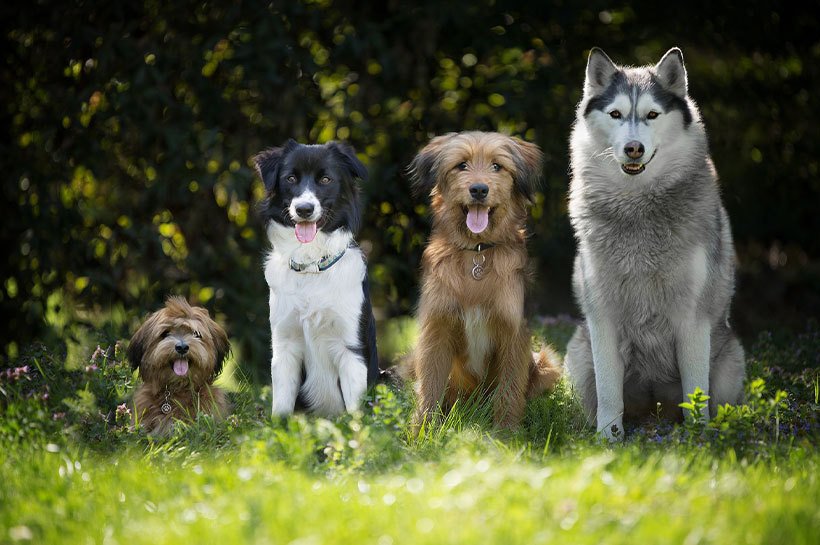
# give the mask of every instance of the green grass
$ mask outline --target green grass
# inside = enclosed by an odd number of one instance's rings
[[[469,399],[414,438],[408,430],[413,395],[381,387],[373,392],[361,412],[331,421],[301,414],[283,421],[269,417],[270,390],[236,382],[235,414],[222,424],[203,417],[192,425],[179,425],[171,439],[157,441],[130,427],[113,410],[131,387],[131,376],[118,350],[97,352],[89,369],[66,370],[58,357],[41,347],[20,359],[29,369],[0,374],[0,542],[157,544],[202,543],[377,543],[537,543],[814,544],[820,522],[818,379],[819,328],[814,323],[802,334],[782,337],[763,335],[749,348],[748,403],[709,423],[691,422],[677,428],[655,421],[630,430],[625,444],[612,446],[599,443],[584,422],[568,385],[530,402],[522,427],[511,433],[492,429],[488,404]],[[564,340],[571,328],[559,323],[537,331],[537,339]]]

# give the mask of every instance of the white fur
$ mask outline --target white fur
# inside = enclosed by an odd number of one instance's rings
[[[491,336],[488,331],[487,326],[487,320],[480,307],[475,307],[464,310],[463,317],[465,325],[468,357],[467,368],[473,372],[477,378],[481,379],[485,378],[487,372],[486,363],[488,360],[487,356],[492,348],[491,343]]]
[[[624,365],[618,350],[618,341],[615,321],[617,317],[608,315],[604,306],[599,303],[605,298],[604,294],[596,294],[595,291],[600,285],[596,278],[601,274],[594,259],[590,259],[590,265],[586,270],[587,276],[584,280],[584,287],[589,296],[583,310],[586,315],[589,328],[594,370],[596,378],[596,393],[598,401],[596,419],[597,431],[609,440],[613,440],[623,436],[623,418],[624,408],[623,387]]]
[[[696,304],[701,298],[709,275],[706,252],[702,246],[697,246],[690,259],[689,267],[686,273],[691,294],[690,305],[683,309],[679,309],[680,313],[676,325],[676,353],[681,376],[683,396],[685,396],[699,388],[707,395],[709,394],[710,333],[711,325],[707,317],[699,316]],[[703,408],[703,417],[708,419],[709,415],[708,411]]]
[[[288,210],[289,214],[294,221],[307,221],[316,222],[321,218],[322,210],[321,204],[315,194],[309,190],[305,190],[302,194],[292,200]],[[313,204],[313,212],[310,217],[306,218],[299,217],[296,211],[297,207],[304,204]]]
[[[342,258],[330,268],[320,273],[302,273],[290,270],[290,259],[303,263],[317,260],[326,255],[334,255],[350,245],[353,236],[343,229],[330,233],[319,232],[310,244],[302,244],[296,239],[293,228],[270,222],[267,232],[273,247],[265,262],[265,277],[270,289],[270,317],[272,341],[273,414],[278,415],[291,415],[298,394],[303,361],[307,376],[300,389],[314,412],[325,417],[356,409],[367,387],[367,367],[361,356],[352,349],[360,349],[359,325],[363,296],[360,286],[367,271],[360,248],[348,248]]]

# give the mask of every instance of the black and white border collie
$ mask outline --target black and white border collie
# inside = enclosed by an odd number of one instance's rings
[[[367,172],[350,145],[336,142],[320,145],[305,145],[289,140],[284,146],[263,151],[253,159],[266,190],[262,212],[272,249],[265,259],[264,272],[270,291],[270,319],[272,339],[271,369],[273,394],[273,415],[289,415],[297,408],[304,408],[323,416],[331,416],[357,409],[368,387],[379,379],[375,324],[370,301],[365,256],[353,239],[362,221],[357,180],[366,178]]]

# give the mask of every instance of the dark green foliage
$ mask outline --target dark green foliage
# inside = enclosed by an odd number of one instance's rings
[[[6,361],[37,339],[52,347],[103,326],[116,338],[127,338],[147,311],[155,310],[169,293],[179,293],[208,308],[228,327],[241,368],[256,378],[264,376],[268,357],[267,289],[260,269],[266,241],[253,209],[263,193],[248,158],[291,137],[303,142],[350,140],[370,170],[362,244],[369,252],[375,305],[380,318],[410,313],[415,303],[420,253],[429,229],[425,205],[411,198],[403,170],[417,149],[433,134],[464,129],[503,130],[539,143],[546,155],[544,184],[536,196],[530,244],[537,274],[532,293],[534,309],[542,313],[574,312],[569,286],[574,245],[566,216],[567,140],[589,47],[602,46],[618,63],[654,63],[671,45],[682,47],[689,72],[690,90],[702,108],[740,253],[742,275],[734,317],[747,337],[773,319],[794,325],[818,310],[818,157],[817,91],[820,86],[820,29],[807,4],[780,9],[765,2],[613,5],[601,3],[456,1],[452,2],[161,2],[91,3],[42,0],[3,7],[2,120],[9,133],[0,142],[4,178],[0,242],[5,251],[0,306],[5,325],[0,340]],[[118,321],[101,324],[97,312],[115,309]]]

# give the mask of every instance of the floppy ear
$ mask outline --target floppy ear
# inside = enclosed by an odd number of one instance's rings
[[[212,377],[215,378],[220,374],[223,368],[224,361],[230,352],[230,344],[225,330],[215,321],[210,318],[207,309],[203,309],[208,317],[205,321],[209,330],[210,335],[214,342],[216,354],[214,365],[214,369]]]
[[[688,84],[687,81],[687,75],[681,50],[676,47],[669,50],[662,58],[654,68],[659,80],[663,87],[682,98],[686,97]]]
[[[533,192],[539,187],[543,172],[543,153],[537,145],[520,139],[516,137],[511,137],[511,155],[515,164],[516,171],[513,176],[515,186],[519,193],[531,202]]]
[[[330,142],[327,147],[337,156],[348,171],[351,177],[363,180],[367,180],[368,173],[366,168],[357,157],[354,148],[349,144],[342,142]]]
[[[408,166],[406,171],[411,181],[413,194],[417,197],[429,195],[437,183],[440,166],[440,153],[444,145],[457,133],[450,133],[443,135],[434,137],[414,158]]]
[[[590,52],[588,59],[586,70],[586,78],[584,86],[584,96],[592,96],[601,93],[607,88],[613,76],[618,70],[617,66],[613,62],[601,48],[593,47]]]
[[[157,317],[157,313],[154,313],[149,316],[131,338],[126,354],[131,366],[131,370],[136,370],[140,365],[151,338]]]
[[[257,172],[264,184],[267,192],[274,193],[277,187],[279,175],[279,166],[282,158],[290,151],[299,144],[294,140],[290,138],[283,147],[279,147],[266,149],[256,155],[253,159]]]
[[[342,184],[343,199],[347,203],[346,207],[339,207],[339,214],[337,220],[346,222],[351,234],[357,234],[361,226],[362,217],[361,203],[359,197],[359,187],[357,183]],[[347,172],[352,179],[366,180],[368,176],[367,169],[357,157],[354,148],[345,142],[329,142],[326,146],[332,155]]]

